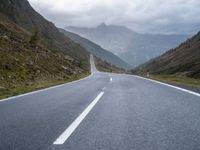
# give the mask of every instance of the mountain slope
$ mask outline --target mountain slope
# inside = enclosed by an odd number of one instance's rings
[[[127,28],[122,26],[117,26],[111,25],[107,26],[107,25],[103,23],[95,28],[86,28],[72,27],[72,26],[64,28],[67,30],[80,35],[98,44],[104,48],[107,49],[111,50],[112,52],[116,54],[124,52],[127,45],[127,44],[131,42],[130,40],[133,36],[137,36],[139,34],[135,32],[134,32]]]
[[[122,68],[130,68],[130,66],[122,60],[112,53],[106,50],[105,50],[98,45],[86,39],[81,37],[78,35],[67,31],[62,29],[59,30],[64,33],[66,36],[70,38],[74,41],[78,43],[87,50],[87,51],[100,58],[103,60],[107,61],[109,63]]]
[[[150,59],[160,55],[169,49],[170,49],[177,46],[183,41],[187,39],[188,35],[167,35],[145,34],[140,34],[129,29],[123,26],[108,25],[102,24],[95,28],[88,28],[68,27],[64,28],[69,31],[80,35],[96,43],[104,48],[109,50],[131,65],[133,66],[137,66],[137,65],[145,62]]]
[[[72,41],[61,33],[59,31],[54,25],[54,24],[46,20],[31,7],[27,0],[0,0],[1,5],[0,6],[0,13],[1,13],[6,16],[12,21],[26,30],[31,33],[36,32],[38,32],[44,45],[49,49],[62,51],[67,54],[76,59],[85,60],[87,56],[87,54],[83,49],[79,47]],[[73,48],[76,47],[76,49]]]
[[[138,67],[134,70],[135,73],[142,74],[146,73],[148,70],[152,74],[173,74],[195,78],[200,78],[200,32],[194,36],[186,41],[176,48],[171,50],[160,56],[156,58],[151,60],[148,62]]]
[[[130,73],[128,71],[122,68],[117,67],[109,63],[104,60],[104,61],[101,59],[97,57],[94,57],[94,61],[97,69],[99,70],[97,71],[105,72],[120,73]]]
[[[89,56],[86,50],[61,33],[59,31],[54,25],[46,20],[36,12],[34,11],[26,0],[0,0],[0,70],[0,85],[1,89],[8,89],[2,92],[0,89],[0,97],[5,93],[8,95],[15,95],[15,94],[40,88],[63,82],[70,81],[81,77],[82,76],[89,74]]]

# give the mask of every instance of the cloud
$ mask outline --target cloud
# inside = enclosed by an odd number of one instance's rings
[[[200,30],[200,0],[169,0],[165,1],[161,0],[28,0],[34,8],[45,17],[55,23],[58,27],[63,27],[71,25],[74,26],[80,26],[93,27],[103,22],[109,24],[124,25],[136,31],[144,33],[187,33],[192,34]]]

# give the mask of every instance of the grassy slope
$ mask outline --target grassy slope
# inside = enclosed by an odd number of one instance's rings
[[[134,73],[141,74],[145,74],[148,70],[151,74],[168,75],[172,75],[183,76],[194,78],[200,78],[200,31],[199,33],[195,35],[195,36],[183,43],[178,47],[174,49],[172,49],[159,57],[156,58],[140,66],[133,71]]]
[[[88,62],[81,62],[73,58],[65,53],[61,51],[57,51],[49,50],[43,43],[39,35],[38,40],[35,44],[31,44],[30,41],[32,34],[28,32],[24,29],[11,21],[6,17],[4,15],[0,14],[0,62],[0,85],[6,88],[0,91],[0,98],[11,96],[51,86],[81,78],[89,74],[89,67]]]
[[[109,62],[103,61],[99,58],[98,57],[94,57],[95,64],[98,70],[103,72],[107,72],[120,73],[128,73],[128,71],[122,68],[117,67],[108,63]]]
[[[181,45],[174,49],[172,49],[159,57],[156,58],[142,65],[141,65],[132,71],[134,74],[138,74],[143,76],[149,71],[151,75],[151,78],[161,81],[167,82],[173,84],[186,86],[200,88],[200,32],[194,36],[190,39],[183,43]]]
[[[200,79],[196,79],[188,77],[179,76],[171,75],[151,75],[151,78],[159,81],[165,82],[171,84],[177,85],[180,86],[189,87],[193,87],[199,89],[200,89]]]
[[[74,42],[69,38],[59,31],[55,25],[47,20],[33,9],[27,0],[0,0],[0,13],[7,17],[8,18],[13,22],[21,27],[30,33],[33,33],[37,31],[40,37],[40,40],[45,47],[50,50],[55,51],[61,51],[65,54],[72,57],[78,61],[83,62],[87,62],[88,58],[88,54],[83,47],[82,47]]]

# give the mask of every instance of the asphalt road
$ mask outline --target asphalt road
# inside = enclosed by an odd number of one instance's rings
[[[134,76],[119,74],[100,73],[96,70],[92,60],[92,70],[93,74],[85,79],[75,82],[40,91],[0,102],[0,150],[200,150],[200,96],[188,92]]]

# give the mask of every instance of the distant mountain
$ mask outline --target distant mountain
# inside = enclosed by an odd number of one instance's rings
[[[196,78],[200,78],[200,32],[194,36],[186,41],[176,48],[172,49],[160,56],[156,58],[151,60],[140,66],[135,69],[134,72],[140,74],[146,73],[148,71],[152,74],[174,74],[178,75],[191,77]]]
[[[109,50],[120,57],[121,58],[128,63],[133,66],[137,66],[139,64],[143,63],[148,60],[154,57],[158,56],[169,49],[170,49],[177,46],[189,37],[189,35],[168,35],[146,34],[140,34],[131,30],[131,29],[127,28],[124,26],[119,26],[102,24],[95,28],[90,28],[68,27],[64,28],[69,31],[80,35],[98,44],[104,48]]]
[[[113,65],[123,68],[130,68],[130,65],[129,65],[122,60],[117,56],[110,52],[102,48],[98,45],[78,35],[67,31],[63,29],[60,29],[61,33],[62,32],[68,37],[74,41],[78,43],[83,47],[89,52],[105,61]]]
[[[87,51],[82,47],[67,37],[56,28],[53,23],[46,20],[31,7],[27,0],[0,0],[0,67],[0,86],[3,86],[9,89],[12,89],[18,87],[22,87],[28,85],[33,85],[37,87],[42,84],[53,83],[54,81],[58,81],[71,80],[81,76],[89,73],[89,56]]]

